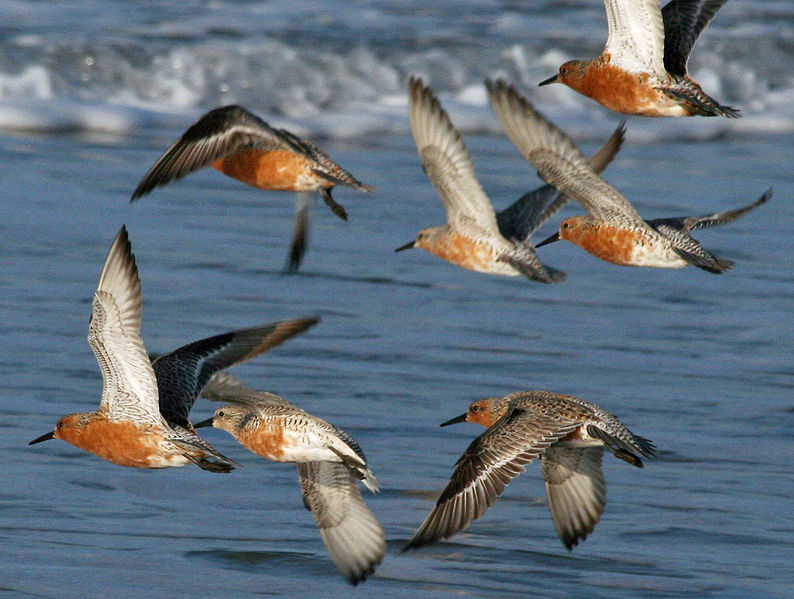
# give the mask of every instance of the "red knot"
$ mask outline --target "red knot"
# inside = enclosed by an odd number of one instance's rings
[[[617,112],[646,116],[715,116],[740,117],[740,112],[736,109],[722,105],[706,94],[687,72],[688,57],[699,36],[726,0],[674,0],[660,10],[659,0],[605,0],[608,28],[607,41],[603,53],[590,61],[568,61],[561,66],[557,75],[543,81],[539,85],[559,82]]]
[[[566,203],[567,198],[549,185],[524,195],[510,206],[497,214],[475,176],[471,159],[459,133],[430,89],[417,78],[412,78],[409,85],[409,108],[411,128],[425,172],[441,197],[447,216],[447,225],[423,229],[412,242],[399,247],[396,252],[416,246],[460,267],[485,273],[513,276],[523,275],[533,280],[549,283],[564,280],[565,274],[542,264],[529,241],[531,234]],[[600,171],[609,163],[619,149],[623,139],[622,125],[592,159],[593,168]]]
[[[617,457],[637,467],[643,467],[642,457],[652,458],[656,453],[652,441],[632,434],[613,414],[588,401],[547,391],[524,391],[497,398],[480,399],[470,405],[467,412],[442,424],[441,426],[467,421],[484,425],[488,430],[473,441],[458,461],[450,481],[433,509],[405,549],[417,548],[451,536],[469,527],[502,493],[509,482],[523,471],[525,466],[540,457],[550,513],[560,539],[569,550],[590,534],[599,521],[606,502],[606,486],[601,466],[605,446]]]
[[[219,370],[261,354],[316,323],[317,319],[295,319],[226,333],[191,343],[150,362],[140,335],[142,307],[141,285],[126,229],[122,227],[109,250],[94,299],[88,338],[103,375],[103,391],[99,409],[93,412],[70,414],[59,419],[53,431],[34,439],[30,445],[56,437],[118,465],[146,468],[178,467],[193,463],[212,472],[229,472],[236,463],[219,453],[196,434],[188,419],[188,414],[200,391],[212,374]]]
[[[702,216],[645,221],[621,194],[594,172],[573,142],[561,131],[548,121],[513,87],[501,81],[487,84],[490,101],[504,131],[522,154],[547,182],[582,205],[589,215],[563,219],[558,232],[535,246],[540,247],[558,239],[567,239],[603,260],[621,265],[663,268],[681,268],[691,264],[713,273],[720,273],[732,267],[733,262],[713,256],[690,235],[692,230],[729,222],[767,201],[772,196],[772,189],[767,190],[755,203],[734,210]]]
[[[217,409],[212,418],[195,424],[196,428],[210,425],[225,430],[250,451],[270,460],[280,462],[296,462],[305,507],[311,511],[333,562],[342,574],[354,585],[366,579],[381,562],[385,554],[385,537],[379,522],[364,502],[358,484],[359,480],[372,492],[378,492],[378,484],[359,445],[348,433],[301,409],[277,395],[250,389],[226,373],[222,372],[215,375],[202,393],[204,398],[228,404]]]
[[[276,129],[243,107],[232,105],[214,109],[204,115],[181,136],[155,163],[141,181],[131,197],[131,202],[157,187],[179,179],[208,165],[228,176],[258,189],[303,192],[317,191],[333,212],[343,220],[347,219],[346,210],[331,197],[331,189],[338,184],[362,191],[372,191],[372,187],[362,183],[333,161],[327,153],[285,129]],[[295,231],[286,268],[288,272],[296,272],[306,248],[308,220],[308,196],[300,195],[298,199]]]

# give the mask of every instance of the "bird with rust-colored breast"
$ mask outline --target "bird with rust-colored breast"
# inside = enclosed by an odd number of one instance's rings
[[[151,361],[139,336],[142,306],[140,280],[126,230],[123,226],[109,251],[94,300],[88,338],[103,374],[103,393],[99,409],[93,412],[70,414],[59,419],[53,431],[33,440],[30,445],[56,437],[116,464],[144,468],[160,468],[182,466],[192,463],[212,472],[228,472],[234,468],[235,462],[223,456],[198,436],[188,420],[188,415],[200,391],[214,373],[265,352],[316,323],[317,318],[295,319],[229,332],[191,343]]]
[[[540,457],[550,513],[559,537],[569,550],[587,537],[601,518],[606,502],[606,485],[601,466],[604,449],[608,449],[617,457],[637,467],[643,467],[642,459],[655,456],[655,448],[652,442],[629,431],[615,416],[593,403],[574,397],[546,391],[523,391],[500,397],[480,399],[471,403],[466,413],[445,422],[441,426],[462,422],[473,422],[487,427],[487,431],[473,441],[457,462],[451,479],[432,510],[404,549],[414,549],[449,537],[467,528],[488,509],[503,492],[510,481],[524,471],[526,465]]]
[[[195,171],[209,166],[228,176],[258,189],[300,192],[318,192],[334,213],[343,220],[348,219],[345,209],[332,198],[331,191],[337,184],[363,191],[372,191],[372,187],[362,183],[331,159],[329,155],[311,143],[284,129],[275,128],[241,106],[231,105],[213,109],[204,115],[181,136],[151,167],[132,194],[132,202],[156,188],[179,179]],[[308,217],[308,196],[303,194],[298,197],[295,229],[286,270],[293,273],[298,269],[307,245]]]
[[[697,229],[730,222],[766,202],[773,195],[770,188],[754,203],[732,210],[700,216],[644,220],[626,198],[594,171],[569,137],[543,117],[514,87],[501,81],[487,83],[489,99],[504,131],[516,147],[546,181],[583,206],[588,214],[564,219],[555,234],[535,246],[540,247],[559,239],[568,240],[600,259],[620,265],[660,268],[680,268],[691,265],[718,275],[732,267],[734,263],[709,253],[690,233]]]
[[[608,29],[607,41],[603,53],[589,61],[574,60],[564,63],[557,74],[541,82],[541,86],[557,82],[595,100],[607,108],[621,113],[645,116],[713,116],[740,117],[739,110],[721,104],[705,93],[697,82],[688,75],[687,64],[690,53],[700,35],[726,0],[674,0],[660,10],[659,0],[605,0]]]
[[[312,514],[333,562],[350,583],[357,584],[372,574],[385,555],[385,537],[380,523],[364,502],[359,487],[360,481],[372,492],[378,492],[378,484],[359,445],[347,432],[303,410],[275,394],[257,391],[246,386],[226,372],[220,372],[213,377],[202,393],[205,398],[226,404],[216,410],[213,417],[195,424],[197,428],[210,425],[226,431],[250,451],[271,461],[296,463],[305,506]]]
[[[235,330],[192,342],[165,354],[153,357],[152,364],[157,381],[160,411],[170,426],[192,428],[188,416],[197,398],[214,374],[267,352],[318,323],[320,317],[310,317],[284,320],[255,327]]]
[[[409,84],[409,108],[411,129],[424,170],[443,202],[447,216],[447,224],[423,229],[412,242],[399,247],[396,252],[416,246],[460,267],[486,273],[513,276],[523,275],[539,282],[550,283],[564,280],[565,274],[541,263],[528,239],[536,230],[565,204],[567,198],[551,186],[545,186],[526,194],[499,213],[495,213],[489,199],[475,177],[472,161],[459,133],[430,89],[419,78],[412,78]],[[591,160],[592,167],[599,172],[609,163],[619,149],[623,139],[624,130],[621,125]]]

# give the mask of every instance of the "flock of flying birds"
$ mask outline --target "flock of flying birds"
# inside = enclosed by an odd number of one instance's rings
[[[358,481],[375,493],[379,485],[362,450],[350,434],[274,395],[249,388],[223,370],[263,353],[320,322],[318,318],[293,319],[200,339],[154,359],[147,354],[140,333],[142,304],[139,274],[126,230],[123,226],[110,247],[93,301],[88,340],[103,374],[103,391],[98,411],[63,415],[52,430],[30,444],[57,437],[122,467],[163,468],[193,464],[212,472],[230,472],[237,465],[198,436],[195,429],[208,425],[225,430],[250,451],[270,460],[296,463],[305,506],[312,512],[334,564],[355,585],[371,574],[384,558],[386,545],[382,526],[363,501]],[[396,250],[419,247],[460,267],[493,274],[523,276],[545,283],[561,282],[566,274],[541,263],[535,249],[559,239],[568,240],[601,259],[621,265],[674,268],[692,265],[717,274],[733,264],[708,252],[690,235],[693,230],[731,221],[768,200],[771,190],[746,207],[704,216],[643,220],[630,203],[598,175],[618,153],[624,138],[624,123],[589,160],[514,87],[501,80],[485,82],[490,103],[507,136],[548,184],[525,195],[497,214],[475,177],[470,156],[457,130],[429,87],[417,78],[410,78],[408,96],[410,126],[424,170],[446,207],[447,224],[422,230],[414,240]],[[471,526],[533,459],[540,458],[550,513],[561,541],[569,550],[594,530],[606,503],[606,487],[601,467],[604,450],[637,467],[656,453],[652,442],[629,431],[615,416],[591,402],[547,391],[527,391],[473,401],[467,412],[442,424],[471,421],[487,427],[460,457],[448,485],[405,549],[437,542]],[[687,75],[686,62],[695,41],[725,0],[674,0],[660,10],[657,0],[605,0],[609,33],[604,53],[591,60],[565,62],[556,75],[540,84],[560,82],[618,112],[649,116],[738,116],[738,111],[715,102]],[[336,215],[346,220],[346,212],[330,195],[337,184],[369,192],[370,188],[332,161],[326,153],[287,131],[274,128],[238,105],[209,111],[159,158],[134,191],[132,200],[208,165],[258,189],[300,191],[298,217],[286,270],[295,272],[305,251],[308,197],[316,190]],[[529,240],[533,232],[559,210],[572,197],[588,214],[563,220],[555,234],[534,246]],[[188,415],[198,396],[224,404],[209,419],[191,425]]]

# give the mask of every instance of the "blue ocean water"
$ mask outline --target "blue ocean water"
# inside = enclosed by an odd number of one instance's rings
[[[541,249],[544,262],[569,272],[566,283],[550,286],[463,271],[419,250],[392,253],[424,227],[443,223],[444,211],[420,166],[407,125],[405,85],[411,73],[429,79],[469,146],[478,176],[498,209],[541,182],[499,130],[486,102],[482,79],[505,75],[589,153],[622,119],[562,86],[535,87],[566,59],[598,54],[606,37],[602,2],[454,2],[7,2],[0,5],[0,401],[4,473],[0,487],[0,597],[361,596],[788,597],[794,588],[793,453],[794,246],[791,242],[794,127],[794,7],[790,1],[728,1],[696,47],[689,68],[711,95],[744,111],[743,119],[627,119],[628,141],[604,175],[648,217],[712,213],[749,203],[772,185],[774,199],[731,225],[697,232],[704,245],[737,265],[721,277],[692,268],[675,271],[610,266],[563,242]],[[85,339],[91,300],[107,248],[122,222],[127,224],[144,285],[143,336],[149,351],[161,352],[225,330],[297,316],[321,315],[319,326],[234,372],[252,387],[270,390],[351,432],[365,449],[384,491],[365,498],[387,531],[388,555],[372,579],[353,591],[336,572],[301,501],[295,468],[250,455],[223,432],[207,430],[206,439],[244,466],[225,477],[190,468],[146,472],[116,467],[59,441],[27,446],[66,412],[94,410],[102,390],[97,364]],[[534,463],[469,530],[428,549],[399,553],[428,512],[457,458],[481,429],[469,424],[441,429],[436,425],[464,411],[471,399],[531,388],[549,389],[597,402],[658,446],[661,454],[640,471],[607,456],[608,508],[593,534],[570,554],[558,541],[547,510],[538,465]],[[335,191],[351,218],[344,224],[320,204],[311,212],[310,249],[297,276],[281,275],[292,227],[294,200],[288,193],[259,192],[210,171],[200,172],[129,205],[129,196],[148,167],[202,112],[229,101],[241,103],[271,122],[312,138],[376,192]],[[208,417],[214,406],[200,400],[194,419]]]

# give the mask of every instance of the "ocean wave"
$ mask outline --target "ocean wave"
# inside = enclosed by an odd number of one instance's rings
[[[72,130],[124,135],[165,122],[185,123],[212,107],[239,102],[275,125],[290,127],[300,133],[340,138],[407,131],[405,81],[414,73],[430,81],[461,130],[498,133],[498,124],[489,111],[482,83],[485,78],[500,76],[517,83],[548,117],[584,131],[584,139],[599,139],[614,126],[615,115],[563,86],[535,87],[567,59],[598,53],[600,22],[581,24],[587,31],[587,45],[570,43],[576,36],[563,37],[559,21],[545,13],[542,23],[532,22],[527,14],[507,11],[490,21],[482,40],[462,36],[455,28],[438,33],[432,25],[442,26],[443,10],[432,20],[398,15],[396,9],[359,15],[367,22],[325,37],[311,26],[289,28],[289,19],[270,10],[272,36],[259,34],[238,6],[230,25],[223,29],[205,15],[168,21],[164,16],[157,26],[145,28],[133,22],[122,35],[107,36],[96,42],[68,36],[51,38],[37,33],[19,33],[0,47],[0,129],[37,131]],[[790,29],[769,18],[751,26],[739,23],[706,37],[696,49],[689,67],[693,76],[719,101],[742,108],[744,119],[732,122],[722,119],[632,119],[640,140],[667,138],[705,138],[737,134],[790,133],[794,128],[794,76],[778,67],[791,61]],[[519,39],[521,26],[543,29],[544,39]],[[343,14],[329,17],[328,27],[356,20],[348,7]],[[384,27],[413,24],[413,30],[401,34]],[[367,23],[384,38],[363,35]],[[591,7],[583,15],[589,18],[599,13]]]

